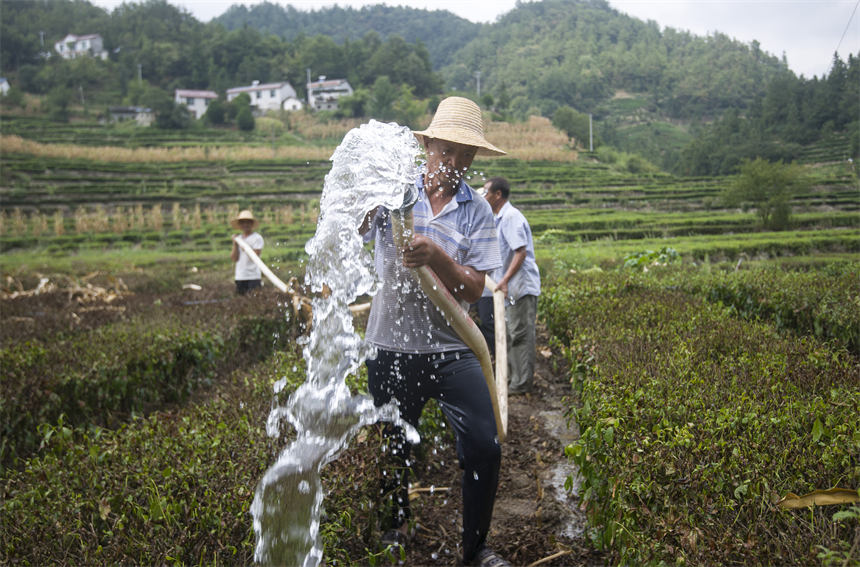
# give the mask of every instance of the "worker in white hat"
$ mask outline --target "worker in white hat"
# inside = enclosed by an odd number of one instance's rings
[[[486,545],[498,483],[501,453],[490,394],[479,361],[413,280],[409,269],[428,265],[465,308],[481,296],[486,272],[502,267],[492,209],[465,181],[465,174],[477,154],[501,155],[505,153],[484,139],[482,112],[475,102],[458,96],[442,100],[427,130],[413,132],[425,148],[427,160],[415,184],[419,196],[413,208],[414,234],[403,250],[395,246],[389,210],[377,210],[364,226],[366,241],[375,240],[375,255],[382,286],[373,299],[365,338],[378,349],[376,358],[367,361],[369,389],[377,406],[396,399],[403,419],[415,427],[428,399],[436,399],[455,433],[462,476],[463,513],[462,558],[464,564],[501,567],[509,564]],[[406,546],[409,533],[408,461],[411,447],[400,427],[387,428],[394,465],[383,488],[390,499],[390,522],[382,537],[383,544]]]
[[[235,265],[235,282],[237,294],[243,295],[254,289],[261,287],[261,270],[253,260],[237,245],[236,240],[240,238],[247,242],[259,257],[264,245],[264,238],[255,231],[259,223],[250,210],[242,210],[230,223],[234,229],[240,230],[240,233],[233,235],[231,258]]]

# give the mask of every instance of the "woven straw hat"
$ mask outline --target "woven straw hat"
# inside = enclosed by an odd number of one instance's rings
[[[466,98],[453,96],[441,101],[429,126],[426,130],[413,132],[422,144],[424,137],[444,140],[471,146],[478,148],[477,153],[483,155],[506,155],[504,151],[491,144],[484,138],[482,113],[478,104]]]
[[[242,210],[230,223],[232,227],[236,229],[240,229],[239,221],[244,220],[251,220],[253,224],[252,225],[252,229],[254,229],[258,226],[259,222],[253,215],[250,210]]]

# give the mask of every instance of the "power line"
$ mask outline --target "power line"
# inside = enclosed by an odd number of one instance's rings
[[[852,12],[851,16],[850,16],[842,35],[836,48],[835,53],[838,53],[839,49],[844,38],[850,26],[852,20],[857,10],[858,6],[860,6],[860,0],[858,0],[855,4],[854,10]]]

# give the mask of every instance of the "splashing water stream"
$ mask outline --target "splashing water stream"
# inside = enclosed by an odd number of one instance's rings
[[[373,295],[379,286],[370,253],[365,250],[358,230],[367,212],[379,206],[394,210],[410,207],[415,197],[416,158],[420,149],[409,128],[372,121],[347,133],[332,157],[332,168],[326,176],[320,204],[320,217],[315,235],[305,246],[309,256],[305,280],[314,295],[311,332],[302,341],[307,370],[306,380],[289,398],[285,404],[274,407],[267,420],[267,434],[278,437],[284,419],[295,428],[296,437],[282,452],[258,484],[251,510],[256,538],[255,561],[266,564],[317,566],[322,558],[319,530],[323,496],[319,470],[344,449],[361,426],[379,421],[391,421],[403,426],[412,442],[418,442],[417,432],[400,420],[397,408],[391,404],[377,408],[370,397],[351,395],[345,381],[346,377],[357,372],[363,361],[374,354],[373,349],[355,331],[348,305],[362,295]]]

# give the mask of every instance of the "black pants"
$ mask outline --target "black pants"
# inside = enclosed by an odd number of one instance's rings
[[[256,279],[254,280],[235,280],[236,290],[237,295],[244,295],[250,291],[257,288],[261,287],[261,279]]]
[[[491,355],[494,355],[495,343],[494,297],[482,297],[474,304],[477,310],[479,321],[478,327],[486,341]]]
[[[463,471],[462,485],[463,503],[463,560],[469,562],[484,545],[490,524],[498,482],[501,454],[490,396],[479,362],[471,351],[441,354],[406,354],[380,350],[376,359],[367,361],[369,389],[377,405],[382,405],[394,398],[399,402],[401,415],[410,425],[417,426],[422,409],[429,399],[436,399],[442,411],[456,434],[459,463]],[[410,516],[408,493],[408,461],[411,448],[400,428],[390,427],[392,454],[400,464],[389,478],[394,477],[394,526],[399,525]]]

